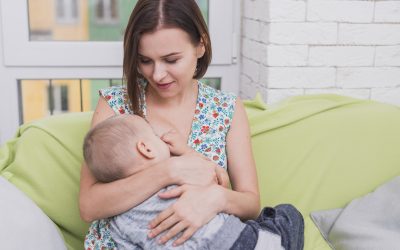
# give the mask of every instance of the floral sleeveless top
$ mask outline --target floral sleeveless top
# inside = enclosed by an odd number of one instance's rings
[[[236,95],[229,93],[225,93],[208,86],[198,81],[198,95],[195,113],[193,118],[191,132],[188,139],[188,144],[197,151],[203,154],[212,160],[227,171],[227,160],[225,148],[226,144],[226,136],[229,131],[234,112],[236,101]],[[86,250],[117,249],[115,244],[111,237],[109,230],[109,219],[101,219],[92,223],[85,238],[84,246]],[[100,90],[100,95],[105,99],[116,114],[133,114],[129,104],[128,94],[125,87],[121,86],[116,86]],[[144,91],[142,92],[142,97],[144,101],[141,106],[144,114],[146,117],[146,105]],[[145,86],[142,87],[143,91]]]

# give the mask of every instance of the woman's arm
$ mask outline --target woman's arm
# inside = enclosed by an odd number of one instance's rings
[[[242,220],[253,219],[258,216],[260,206],[260,202],[257,176],[255,162],[253,157],[248,120],[242,101],[238,98],[236,104],[233,120],[227,136],[227,146],[228,170],[232,186],[232,190],[224,189],[225,193],[222,206],[222,212],[235,215],[241,218]]]
[[[180,184],[189,183],[206,185],[214,181],[216,176],[214,168],[203,158],[193,154],[180,157],[175,157],[154,165],[126,178],[109,183],[102,183],[97,181],[87,166],[85,162],[83,162],[81,170],[80,188],[79,199],[80,213],[83,220],[89,222],[97,219],[109,217],[124,212],[140,203],[164,187],[173,184]],[[92,127],[115,114],[103,98],[100,98],[92,119]],[[188,166],[187,161],[193,163]]]

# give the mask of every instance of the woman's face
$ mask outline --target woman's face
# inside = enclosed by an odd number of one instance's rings
[[[155,92],[160,98],[169,98],[180,94],[192,84],[198,58],[202,57],[204,53],[204,47],[201,42],[197,47],[191,43],[189,35],[184,31],[178,28],[163,28],[154,32],[143,34],[139,42],[139,46],[138,50],[139,56],[139,69],[141,73],[149,82],[151,90]]]

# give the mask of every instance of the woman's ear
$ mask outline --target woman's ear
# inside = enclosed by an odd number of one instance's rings
[[[204,44],[203,39],[201,39],[199,44],[197,45],[196,52],[197,58],[201,58],[204,54],[205,52],[205,48]]]
[[[136,145],[138,152],[144,157],[148,159],[154,159],[156,157],[155,150],[151,147],[149,143],[145,142],[146,141],[139,140]]]

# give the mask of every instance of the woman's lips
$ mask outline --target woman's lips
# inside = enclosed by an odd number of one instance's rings
[[[171,86],[173,82],[168,82],[170,83],[157,83],[157,87],[161,89],[167,89]]]

